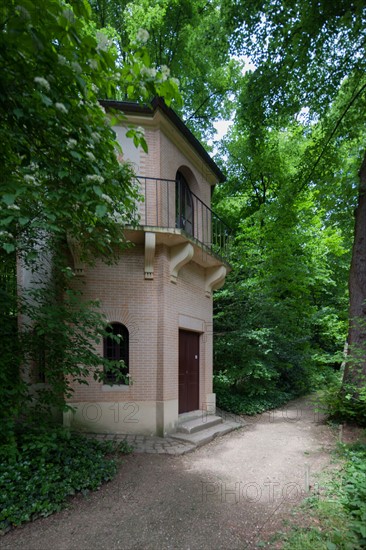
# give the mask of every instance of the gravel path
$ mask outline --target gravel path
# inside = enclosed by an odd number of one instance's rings
[[[229,550],[257,548],[258,543],[267,539],[280,528],[284,519],[289,518],[295,505],[316,488],[316,474],[330,463],[330,449],[335,445],[335,435],[314,410],[309,399],[299,399],[290,403],[283,409],[246,419],[246,426],[184,456],[134,454],[126,457],[115,479],[87,497],[78,496],[72,500],[69,508],[48,518],[41,519],[9,533],[0,539],[0,549],[49,550],[126,549]]]

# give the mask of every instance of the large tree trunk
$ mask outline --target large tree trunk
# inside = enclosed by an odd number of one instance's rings
[[[354,394],[357,396],[357,389],[364,385],[366,380],[366,151],[364,157],[359,174],[360,183],[359,188],[358,204],[355,213],[355,219],[354,240],[349,280],[350,307],[349,311],[348,356],[342,384],[351,384],[355,386]]]

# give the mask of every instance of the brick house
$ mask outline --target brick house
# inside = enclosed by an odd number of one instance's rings
[[[215,396],[212,389],[212,291],[223,285],[228,268],[224,260],[228,234],[226,226],[210,209],[212,187],[224,178],[219,168],[178,116],[159,99],[154,99],[151,108],[123,102],[104,101],[104,107],[123,111],[128,119],[114,128],[125,158],[133,164],[144,200],[139,206],[140,224],[137,228],[126,228],[126,237],[135,245],[125,251],[116,265],[106,265],[99,261],[92,267],[81,265],[71,243],[74,260],[74,268],[84,282],[84,294],[87,299],[99,299],[102,310],[111,324],[113,333],[122,335],[121,344],[107,338],[98,351],[107,358],[124,360],[128,370],[129,383],[114,383],[112,376],[108,383],[99,383],[90,378],[88,386],[76,385],[70,403],[76,411],[65,413],[64,423],[73,429],[103,433],[125,433],[166,435],[177,431],[179,415],[198,410],[215,413]],[[144,127],[148,153],[134,147],[131,139],[125,137],[130,124]]]

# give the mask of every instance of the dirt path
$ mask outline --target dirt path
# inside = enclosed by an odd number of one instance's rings
[[[283,409],[248,419],[246,426],[205,446],[190,454],[179,457],[160,455],[132,455],[127,457],[116,478],[88,497],[76,497],[69,508],[60,513],[17,529],[0,539],[0,548],[32,550],[147,549],[208,550],[251,549],[281,528],[282,520],[290,515],[292,508],[307,494],[307,485],[317,485],[314,475],[330,463],[329,451],[335,444],[335,435],[314,411],[309,400],[301,399],[292,402]]]

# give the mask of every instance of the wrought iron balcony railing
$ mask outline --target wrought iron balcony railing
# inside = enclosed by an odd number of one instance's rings
[[[228,254],[228,246],[231,231],[227,224],[205,204],[202,200],[189,190],[184,181],[142,177],[138,177],[140,190],[143,200],[139,206],[140,225],[144,226],[180,230],[188,237],[196,241],[211,253],[226,259]]]

